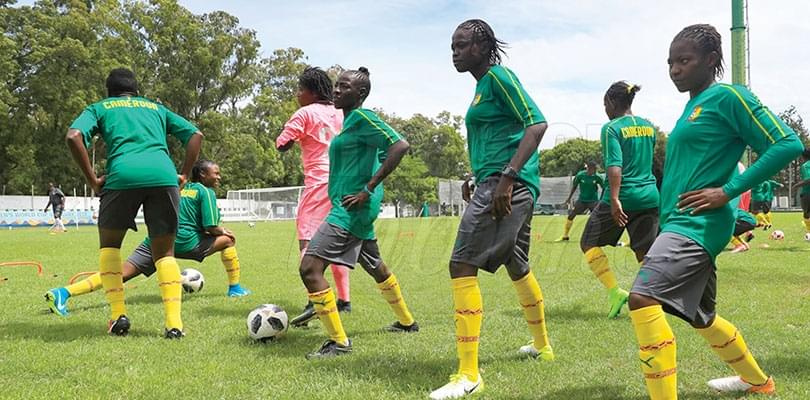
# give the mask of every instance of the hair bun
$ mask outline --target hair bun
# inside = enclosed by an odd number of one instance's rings
[[[358,68],[358,72],[359,72],[367,76],[371,75],[370,74],[369,71],[366,67],[362,66]]]

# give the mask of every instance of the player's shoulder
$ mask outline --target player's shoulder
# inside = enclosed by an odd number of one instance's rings
[[[714,97],[737,104],[748,103],[761,104],[761,102],[757,96],[746,87],[742,85],[722,83],[718,83],[706,90],[711,90],[710,94]]]

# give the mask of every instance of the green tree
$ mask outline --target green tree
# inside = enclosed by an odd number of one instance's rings
[[[573,175],[584,168],[584,162],[591,160],[601,163],[602,156],[601,151],[600,142],[598,141],[576,138],[560,144],[551,149],[540,151],[540,171],[542,176],[552,177]]]
[[[397,217],[401,215],[401,207],[406,204],[418,208],[424,201],[431,202],[437,202],[437,178],[430,176],[428,169],[424,162],[417,157],[411,154],[407,154],[401,161],[397,169],[388,176],[384,183],[385,192],[384,201],[395,204]]]

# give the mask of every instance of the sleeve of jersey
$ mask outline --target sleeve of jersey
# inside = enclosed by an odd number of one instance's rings
[[[729,111],[728,118],[732,128],[736,130],[742,140],[759,154],[759,159],[743,173],[733,179],[723,186],[723,190],[730,198],[734,198],[758,184],[767,180],[781,170],[792,160],[799,156],[803,150],[803,145],[793,130],[777,117],[750,92],[745,88],[737,86],[725,86],[731,93],[726,96],[726,104]]]
[[[304,134],[305,131],[306,119],[305,113],[301,108],[293,114],[293,115],[285,124],[283,129],[276,141],[276,147],[278,148],[287,144],[291,141],[299,141]]]
[[[375,113],[362,110],[357,110],[362,119],[364,125],[365,125],[361,131],[364,133],[368,144],[371,146],[381,150],[385,150],[392,145],[402,139],[401,135],[386,123],[379,118]]]
[[[526,91],[517,78],[511,71],[505,68],[491,68],[488,74],[493,78],[494,84],[493,92],[525,127],[545,122],[545,118],[533,100]]]
[[[197,127],[184,118],[170,110],[166,109],[167,117],[166,115],[167,123],[167,133],[177,137],[181,142],[185,146],[193,134],[199,131]]]
[[[219,212],[217,207],[215,194],[213,190],[205,189],[202,194],[201,201],[201,212],[203,228],[214,227],[219,224]]]
[[[623,167],[623,155],[620,143],[618,139],[617,134],[614,129],[607,125],[604,125],[602,131],[603,156],[605,168],[612,167]]]
[[[82,134],[85,147],[88,148],[92,145],[92,136],[97,132],[98,126],[98,120],[94,108],[91,106],[87,106],[83,111],[70,125],[70,129],[74,129],[79,130]]]

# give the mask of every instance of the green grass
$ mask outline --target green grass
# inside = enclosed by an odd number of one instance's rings
[[[291,329],[281,341],[258,345],[247,338],[245,317],[259,303],[278,303],[294,317],[306,300],[297,272],[298,254],[293,222],[259,223],[253,229],[242,223],[227,224],[237,235],[244,285],[255,293],[243,299],[226,298],[226,277],[217,255],[200,264],[181,260],[181,266],[201,269],[207,280],[204,291],[184,297],[183,316],[188,336],[179,342],[161,339],[163,315],[156,280],[137,278],[128,284],[127,297],[133,329],[126,339],[105,335],[108,310],[100,292],[70,299],[71,316],[62,319],[48,312],[42,294],[49,288],[63,285],[74,273],[96,269],[97,241],[95,228],[86,227],[53,237],[42,228],[0,230],[0,262],[35,260],[43,264],[46,273],[39,278],[31,267],[0,267],[0,398],[189,398],[381,399],[425,398],[429,391],[443,384],[456,367],[450,284],[447,266],[458,220],[453,218],[380,220],[377,227],[383,257],[398,276],[407,302],[423,330],[415,335],[384,334],[379,329],[395,319],[370,278],[360,268],[351,274],[353,313],[341,317],[355,347],[352,356],[310,363],[302,356],[320,345],[325,336],[317,323],[307,330]],[[626,310],[618,320],[607,321],[606,294],[585,265],[577,242],[551,243],[561,232],[564,217],[536,217],[533,224],[532,266],[545,294],[547,323],[558,360],[550,364],[518,359],[515,351],[530,338],[506,272],[480,275],[485,309],[480,361],[488,399],[646,399],[633,333]],[[718,312],[740,328],[752,351],[767,373],[775,375],[781,399],[810,399],[810,243],[803,242],[799,214],[775,214],[775,227],[786,231],[787,240],[773,243],[759,230],[750,253],[724,254],[719,257]],[[680,399],[718,398],[704,384],[708,379],[732,374],[685,322],[669,318],[678,339]],[[629,248],[606,249],[623,288],[631,285],[637,266]],[[122,251],[125,258],[143,236],[143,231],[129,234]],[[576,219],[573,238],[578,238],[586,218]]]

